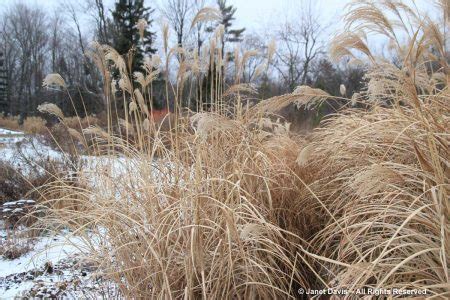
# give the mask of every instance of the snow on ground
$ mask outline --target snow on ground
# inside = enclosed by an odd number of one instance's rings
[[[50,160],[48,159],[59,160],[65,156],[60,152],[56,151],[50,147],[44,144],[40,141],[38,136],[32,136],[26,135],[22,132],[12,131],[0,128],[0,160],[7,162],[22,173],[23,175],[27,175],[33,167],[39,169],[39,165],[35,163],[36,158]]]
[[[77,243],[77,238],[73,237],[68,240],[64,234],[52,237],[48,236],[39,238],[34,247],[33,251],[26,254],[16,259],[10,260],[0,260],[0,277],[4,277],[16,273],[25,272],[31,268],[42,267],[47,262],[52,262],[54,263],[75,253],[81,252],[73,245]],[[6,238],[4,231],[2,234],[2,238]]]
[[[23,132],[10,130],[8,129],[0,128],[0,135],[21,135],[25,134]]]
[[[64,298],[101,298],[105,295],[114,295],[114,299],[118,297],[117,287],[113,284],[103,280],[95,274],[95,269],[88,264],[83,266],[83,253],[72,244],[79,244],[76,237],[69,237],[70,233],[62,232],[54,237],[42,236],[35,239],[33,249],[28,253],[18,258],[11,260],[0,257],[0,299],[10,299],[16,296],[23,297],[45,297],[64,296]],[[127,199],[126,193],[118,183],[123,182],[123,178],[128,178],[126,184],[133,185],[142,180],[142,174],[146,174],[156,181],[160,180],[164,177],[166,183],[171,181],[171,173],[175,168],[171,163],[165,162],[150,163],[149,166],[143,165],[139,159],[133,158],[110,156],[82,156],[80,165],[82,177],[89,180],[85,183],[103,196],[115,197],[119,199]],[[39,136],[31,136],[15,131],[0,129],[0,159],[9,163],[24,175],[35,171],[40,165],[33,163],[37,160],[62,160],[66,158],[64,154],[44,144]],[[0,233],[0,238],[2,242],[8,238],[4,229]],[[53,272],[48,272],[48,263],[53,267]],[[104,183],[109,181],[113,184],[98,184],[99,180]],[[131,176],[139,172],[141,176]],[[183,182],[173,182],[173,184],[183,184]],[[155,186],[159,185],[155,181]]]
[[[15,259],[10,259],[0,256],[0,299],[13,299],[17,297],[30,298],[34,297],[47,298],[62,297],[71,299],[86,298],[101,298],[107,295],[118,296],[117,288],[111,283],[104,280],[95,274],[96,268],[84,259],[82,251],[73,245],[84,245],[77,236],[71,236],[69,232],[61,232],[58,236],[42,236],[22,242],[31,246],[31,251]],[[0,160],[7,162],[24,176],[40,165],[32,163],[37,159],[52,160],[64,160],[64,154],[42,143],[38,136],[28,136],[21,132],[8,130],[0,128]],[[4,223],[0,220],[0,247],[8,243],[11,239]],[[97,162],[96,158],[84,157],[87,160]],[[20,235],[22,229],[26,232],[26,228],[16,229]],[[102,163],[107,164],[106,160],[98,159]],[[95,166],[96,162],[87,165]]]
[[[91,298],[98,298],[99,294],[106,295],[118,295],[117,289],[113,284],[102,279],[103,278],[95,273],[96,269],[95,265],[84,259],[82,254],[84,250],[79,248],[83,243],[78,237],[72,236],[67,232],[61,232],[61,234],[56,236],[44,236],[37,238],[32,251],[15,259],[9,260],[4,258],[0,259],[0,299],[12,299],[16,297],[21,297],[28,298],[35,297],[46,298],[61,297],[66,299]],[[5,239],[5,231],[1,231],[2,239]]]
[[[4,258],[0,259],[0,291],[1,299],[6,298],[12,298],[32,288],[39,279],[44,282],[56,279],[54,274],[45,273],[46,266],[55,265],[62,260],[66,260],[74,255],[79,253],[79,250],[69,243],[63,235],[53,237],[42,237],[36,240],[33,250],[15,259],[10,260]],[[7,239],[5,231],[0,233],[2,240]],[[39,271],[44,269],[44,273]],[[73,241],[76,242],[76,237]]]
[[[1,128],[0,129],[0,146],[9,146],[18,142],[22,141],[25,137],[24,133],[22,132],[9,130]]]

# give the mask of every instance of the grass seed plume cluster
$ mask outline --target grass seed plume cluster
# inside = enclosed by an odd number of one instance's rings
[[[353,1],[346,17],[346,30],[332,42],[331,52],[334,58],[350,57],[354,62],[369,59],[370,65],[366,90],[346,98],[345,86],[341,87],[343,98],[332,97],[323,91],[303,86],[291,94],[264,100],[253,106],[254,87],[240,82],[242,67],[254,51],[241,55],[236,51],[232,62],[219,51],[223,30],[218,29],[200,54],[168,45],[168,29],[164,28],[164,57],[153,56],[144,60],[143,72],[132,74],[129,69],[131,63],[109,46],[94,43],[90,55],[104,75],[105,97],[109,104],[107,128],[91,126],[80,132],[74,129],[68,131],[92,152],[108,161],[92,173],[78,171],[75,185],[62,178],[42,187],[42,205],[48,212],[41,223],[54,229],[69,228],[83,238],[86,255],[97,262],[105,275],[116,283],[126,298],[254,299],[299,298],[298,289],[309,289],[426,289],[429,297],[450,298],[449,261],[449,116],[448,62],[442,26],[400,1]],[[346,104],[311,133],[305,135],[290,130],[290,123],[277,119],[276,111],[290,103],[309,108],[319,105],[325,101],[336,101]],[[161,74],[166,77],[166,102],[173,95],[174,110],[160,123],[152,118],[152,81]],[[401,63],[397,67],[371,53],[365,37],[370,32],[385,34]],[[193,111],[182,110],[180,100],[186,90],[197,95],[200,105]],[[193,23],[220,18],[216,10],[208,8],[200,11]],[[65,87],[64,79],[54,74],[46,78],[45,85]],[[174,59],[179,60],[176,81],[169,81],[168,69]],[[64,117],[56,107],[48,105],[40,109],[56,116],[64,123]],[[271,44],[259,73],[263,73],[274,52]],[[122,100],[125,113],[120,116],[114,106]],[[235,79],[226,78],[225,71],[232,67]],[[86,135],[95,136],[95,143],[86,143]],[[201,85],[207,77],[208,86]]]

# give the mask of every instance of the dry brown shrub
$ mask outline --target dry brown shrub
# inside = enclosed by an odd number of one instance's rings
[[[21,129],[19,123],[19,118],[14,116],[15,117],[7,117],[3,116],[1,117],[0,118],[0,127],[15,131],[20,131]]]
[[[81,133],[83,129],[87,128],[91,126],[101,126],[100,121],[97,117],[93,116],[87,116],[82,118],[74,117],[68,117],[64,118],[64,124],[68,127],[76,130],[80,132]]]
[[[5,259],[12,260],[16,259],[27,253],[34,248],[30,239],[16,238],[13,236],[9,236],[5,239],[0,240],[0,256]]]
[[[13,200],[18,200],[28,192],[30,188],[25,179],[9,164],[0,160],[0,204]]]
[[[43,119],[39,117],[27,117],[24,121],[22,127],[22,128],[25,133],[32,134],[47,134],[48,130],[46,126],[46,121]]]

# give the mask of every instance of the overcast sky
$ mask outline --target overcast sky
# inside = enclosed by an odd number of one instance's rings
[[[285,12],[299,7],[302,1],[300,0],[228,0],[228,3],[232,4],[237,8],[235,25],[242,27],[246,27],[249,31],[260,30],[263,26],[271,22],[276,22]],[[317,6],[320,8],[320,14],[323,19],[330,20],[334,17],[338,17],[341,13],[345,4],[350,0],[320,0],[312,2],[318,2]],[[13,3],[20,2],[52,8],[53,7],[57,7],[61,0],[0,0],[0,10]],[[164,3],[164,0],[146,0],[145,3],[151,7],[155,7]],[[113,6],[114,0],[104,0],[105,4],[111,7]],[[84,0],[68,0],[73,2],[76,5]]]
[[[232,4],[237,8],[236,17],[236,25],[246,27],[251,31],[254,29],[260,29],[264,25],[271,22],[275,22],[287,12],[300,8],[303,0],[228,0],[228,3]],[[337,24],[343,13],[345,5],[352,0],[312,0],[317,6],[320,17],[325,21]],[[21,2],[50,8],[57,7],[61,0],[0,0],[0,10],[9,5],[14,3]],[[153,7],[161,6],[166,0],[145,0],[146,5]],[[432,4],[432,0],[416,0],[419,7],[426,8],[427,6],[431,8]],[[104,0],[105,4],[112,8],[114,0]],[[67,0],[72,2],[76,5],[84,1],[82,0]],[[213,0],[205,0],[208,2],[216,2]],[[410,2],[410,0],[405,0],[405,2]]]
[[[265,34],[264,29],[277,24],[285,18],[287,13],[292,15],[300,10],[304,1],[300,0],[228,0],[228,4],[233,4],[237,9],[234,27],[246,27],[246,32],[256,32],[263,35]],[[342,28],[342,17],[345,11],[345,6],[352,0],[311,0],[315,6],[315,11],[323,25],[329,25],[328,34],[333,34],[337,31]],[[54,8],[58,8],[62,0],[0,0],[0,12],[10,5],[19,2],[40,6],[50,10]],[[418,7],[430,11],[433,7],[432,0],[416,0]],[[145,4],[153,8],[157,8],[164,4],[166,0],[145,0]],[[115,0],[104,0],[105,5],[112,9]],[[65,0],[72,1],[75,7],[81,7],[80,4],[85,0]],[[158,26],[159,20],[154,23],[156,27],[152,29],[158,34],[160,30]],[[206,0],[207,3],[215,3],[215,0]],[[411,3],[411,0],[403,0],[407,3]],[[85,26],[86,30],[90,26]],[[372,45],[376,47],[381,45]],[[158,14],[153,17],[157,18]]]

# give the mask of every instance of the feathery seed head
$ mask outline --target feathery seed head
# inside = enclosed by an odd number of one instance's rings
[[[261,63],[261,64],[256,67],[258,68],[256,68],[254,73],[252,79],[256,79],[257,78],[267,70],[268,66],[268,64],[266,63]]]
[[[64,115],[61,109],[56,105],[52,103],[46,103],[39,105],[37,109],[41,112],[43,113],[47,113],[55,116],[59,118],[60,119],[64,119]]]
[[[148,117],[149,115],[149,113],[148,108],[146,104],[143,96],[140,90],[139,89],[135,89],[134,92],[134,94],[137,100],[137,102],[139,105],[139,107],[143,113],[144,112]]]
[[[343,95],[343,98],[346,94],[346,88],[344,84],[340,84],[340,90],[339,90],[342,97]]]
[[[62,76],[56,73],[51,73],[53,74],[49,74],[44,78],[43,83],[43,87],[50,88],[60,87],[61,88],[66,88],[66,84]]]
[[[145,131],[149,131],[150,127],[150,122],[148,118],[145,118],[144,122],[143,120],[143,128]]]
[[[129,105],[129,112],[131,113],[137,110],[138,108],[137,104],[135,103],[137,102],[131,101]]]
[[[145,78],[143,73],[137,71],[133,73],[135,81],[136,81],[143,87],[147,86],[146,85],[145,82]]]
[[[126,63],[123,57],[113,48],[107,45],[103,46],[105,53],[105,60],[109,60],[113,62],[114,66],[118,69],[121,75],[126,73]]]
[[[147,29],[147,25],[148,25],[146,20],[144,19],[139,19],[137,23],[137,27],[139,31],[139,33],[141,40],[144,38],[144,34],[146,27]]]
[[[127,92],[130,94],[132,93],[132,86],[130,81],[128,77],[127,76],[122,74],[122,76],[119,80],[118,84],[121,90],[124,92],[126,91]]]
[[[199,11],[194,18],[191,24],[191,29],[198,23],[211,21],[212,22],[214,21],[219,22],[222,20],[222,16],[221,12],[217,8],[211,7],[205,7],[200,10]]]
[[[300,151],[298,156],[296,160],[297,164],[301,167],[303,167],[307,165],[313,150],[313,146],[312,145],[308,145],[305,147]]]
[[[352,96],[351,100],[351,104],[352,106],[356,106],[358,100],[360,96],[360,94],[358,93],[354,93]]]
[[[273,59],[273,57],[276,51],[276,44],[275,39],[272,39],[270,43],[268,44],[267,53],[267,60],[269,64]]]
[[[159,68],[161,63],[161,59],[159,55],[155,54],[156,55],[153,55],[151,59],[151,63],[152,67],[157,69]]]
[[[223,36],[224,36],[225,30],[225,28],[223,24],[219,24],[215,30],[215,31],[214,35],[217,40],[220,41],[221,41]]]
[[[164,53],[168,54],[167,53],[168,49],[169,31],[169,25],[166,23],[164,23],[162,27],[163,37],[163,39]]]

